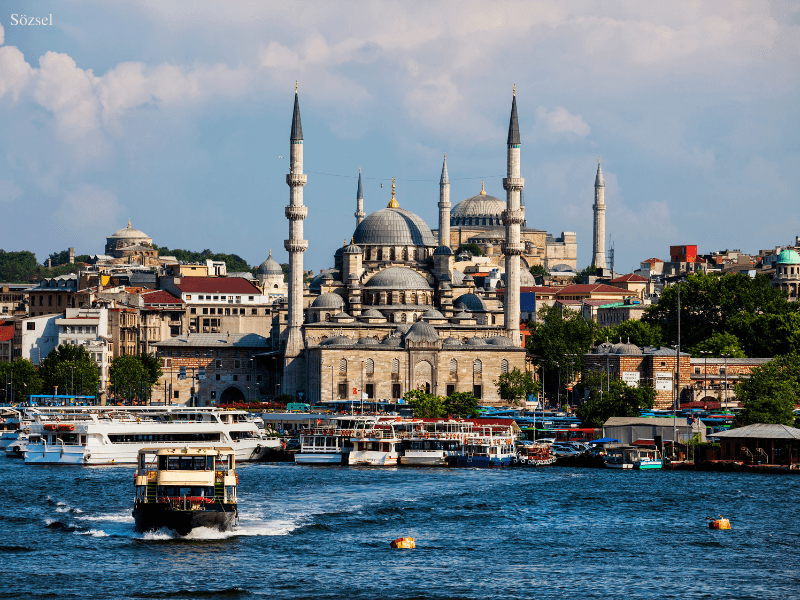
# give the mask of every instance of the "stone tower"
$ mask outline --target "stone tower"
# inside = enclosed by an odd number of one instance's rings
[[[304,390],[304,372],[302,366],[303,361],[298,359],[304,347],[302,330],[303,316],[303,254],[308,246],[307,240],[303,239],[303,221],[307,215],[307,208],[303,204],[303,187],[307,181],[307,176],[303,174],[303,139],[298,97],[296,84],[294,107],[290,139],[290,171],[285,178],[290,189],[290,203],[285,209],[285,215],[289,222],[289,239],[284,241],[284,246],[289,254],[289,291],[288,324],[285,353],[283,393],[293,394]]]
[[[357,227],[364,219],[366,215],[363,208],[363,194],[361,176],[361,170],[359,166],[359,173],[357,191],[357,211],[353,214],[356,218],[356,225]]]
[[[506,208],[502,215],[506,230],[506,235],[502,250],[505,256],[506,288],[504,312],[506,334],[516,345],[520,345],[520,256],[524,249],[521,239],[520,227],[524,220],[524,214],[520,207],[520,195],[524,185],[524,179],[520,177],[520,138],[514,86],[514,91],[507,144],[507,177],[503,179],[503,186],[507,193]]]
[[[450,246],[450,210],[451,206],[450,199],[450,187],[446,161],[446,155],[444,155],[443,166],[440,181],[440,196],[438,205],[439,211],[439,238],[438,242],[439,246]]]
[[[599,158],[595,184],[595,201],[593,207],[594,216],[593,239],[593,253],[592,264],[598,268],[606,269],[605,238],[605,213],[606,207],[604,201],[604,183],[602,171]]]

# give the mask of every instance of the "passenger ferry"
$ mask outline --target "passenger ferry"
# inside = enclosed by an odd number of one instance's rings
[[[628,446],[608,449],[604,460],[606,468],[623,469],[662,469],[662,459],[658,450]]]
[[[8,408],[3,410],[2,420],[0,423],[0,450],[4,450],[7,457],[23,457],[29,434],[30,419],[23,410]]]
[[[237,491],[238,477],[235,472],[235,452],[232,448],[220,447],[186,447],[143,448],[138,451],[138,467],[135,476],[136,492],[133,513],[135,528],[138,532],[155,531],[166,528],[184,536],[200,526],[225,531],[230,530],[238,524]]]
[[[509,466],[516,455],[514,448],[516,437],[513,425],[500,425],[478,427],[465,441],[463,454],[458,457],[456,462],[459,467],[490,467]]]
[[[473,425],[470,421],[449,420],[445,421],[435,420],[412,419],[404,422],[408,427],[407,431],[401,431],[400,435],[403,439],[402,445],[403,451],[400,460],[401,465],[416,466],[443,466],[455,463],[457,459],[463,452],[464,441],[471,435]]]
[[[163,407],[102,407],[44,408],[31,409],[29,413],[34,419],[30,426],[30,435],[25,454],[25,464],[60,464],[83,465],[134,464],[141,448],[166,448],[181,444],[215,444],[233,448],[239,462],[257,460],[271,449],[279,447],[281,441],[263,436],[246,412],[206,408],[167,406]]]
[[[328,424],[324,425],[319,418],[318,426],[300,435],[300,450],[294,457],[296,464],[348,464],[348,456],[354,447],[350,439],[357,430],[370,429],[378,419],[373,416],[351,416],[326,420]]]
[[[402,441],[395,431],[395,422],[365,423],[354,430],[350,440],[354,448],[349,452],[348,465],[373,466],[394,466],[398,464],[402,449]]]

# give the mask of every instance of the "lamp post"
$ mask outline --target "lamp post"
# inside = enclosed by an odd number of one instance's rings
[[[703,398],[705,399],[707,392],[707,359],[709,354],[712,352],[708,350],[702,350],[698,352],[704,356],[704,362],[703,385]]]
[[[725,410],[727,410],[728,402],[728,383],[727,362],[727,358],[732,356],[729,354],[724,354],[720,355],[724,358],[725,380],[724,398]]]

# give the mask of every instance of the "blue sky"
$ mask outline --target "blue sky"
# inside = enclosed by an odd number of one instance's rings
[[[78,253],[100,253],[107,235],[131,221],[160,245],[240,254],[253,265],[265,259],[270,248],[278,261],[285,262],[288,144],[295,79],[299,81],[305,147],[307,270],[331,266],[333,251],[353,234],[357,171],[363,169],[366,213],[383,208],[390,198],[391,177],[397,177],[397,200],[435,227],[442,153],[447,152],[453,204],[478,192],[483,178],[488,193],[504,199],[505,146],[512,86],[517,85],[527,223],[557,235],[566,230],[578,233],[578,263],[584,267],[591,257],[593,183],[598,156],[602,158],[606,184],[607,232],[615,245],[617,271],[628,272],[648,257],[667,258],[669,245],[697,243],[701,252],[732,248],[752,252],[792,242],[799,233],[798,186],[800,182],[799,105],[800,4],[796,2],[353,2],[67,1],[34,3],[8,0],[0,14],[0,212],[0,249],[34,251],[39,259],[72,245]],[[11,15],[52,16],[52,26],[12,26]]]

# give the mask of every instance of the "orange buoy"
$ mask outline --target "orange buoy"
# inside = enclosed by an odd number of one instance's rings
[[[391,544],[391,548],[406,549],[415,549],[415,541],[413,537],[403,537],[392,541]]]
[[[724,518],[720,515],[719,519],[714,519],[710,520],[709,524],[709,528],[719,530],[730,530],[731,528],[729,519]]]

